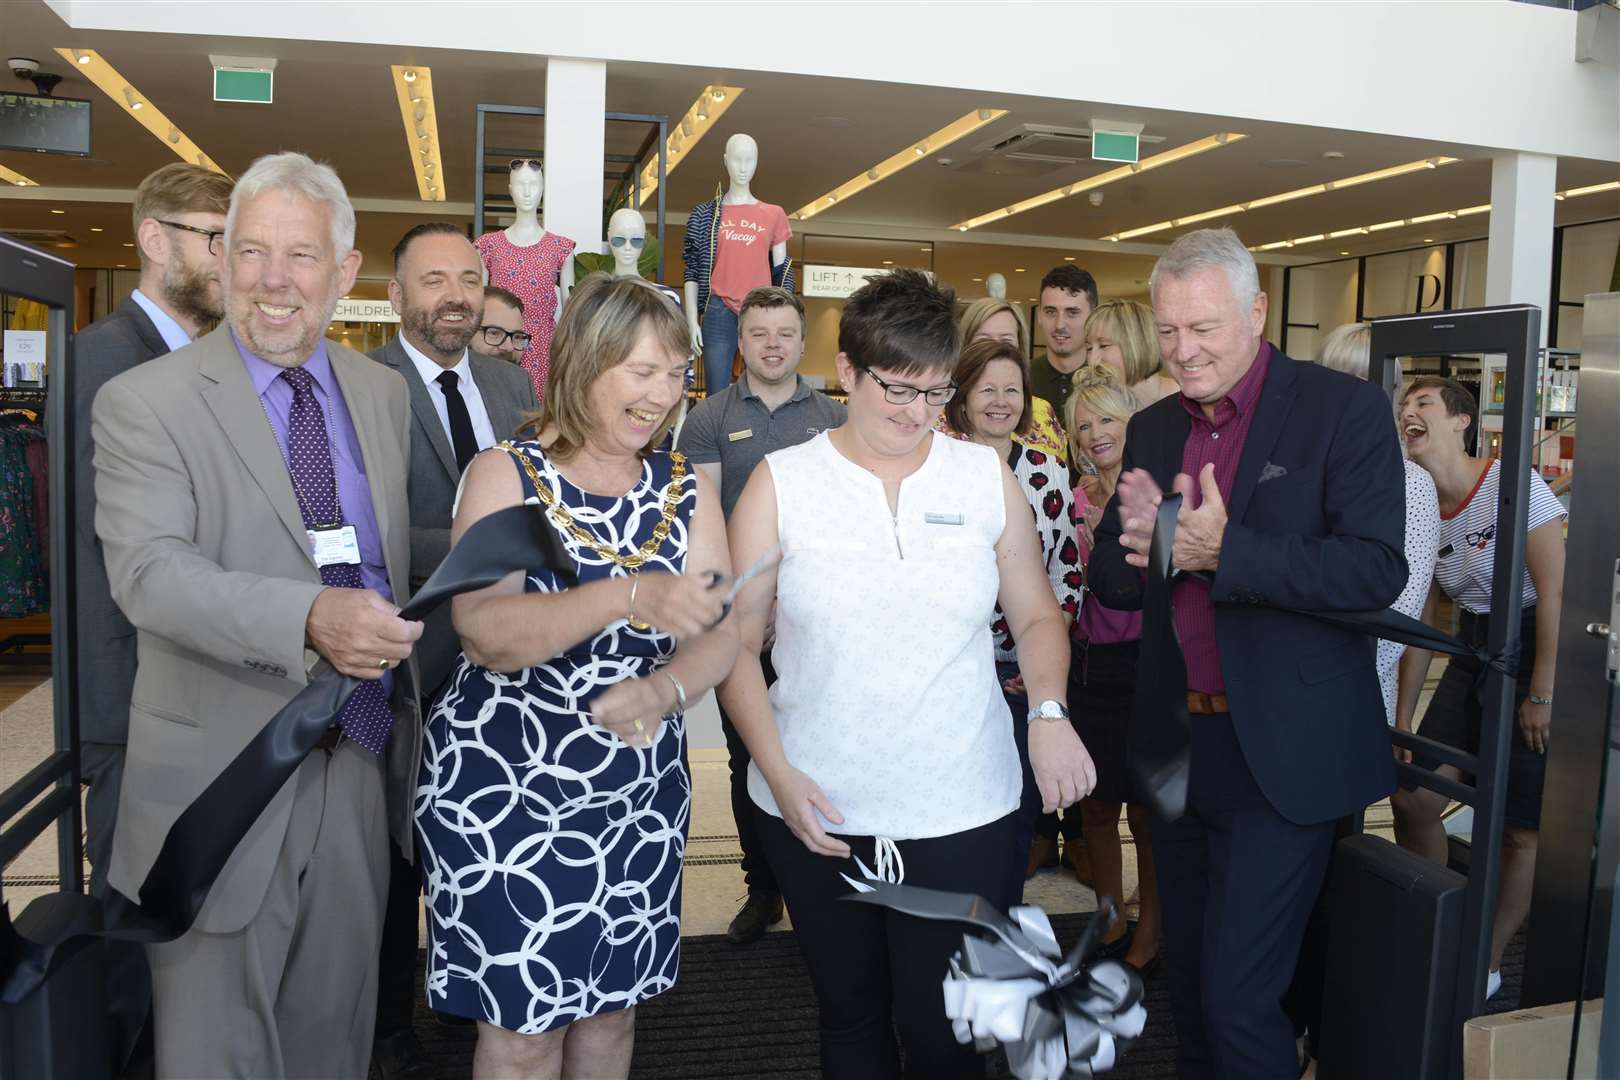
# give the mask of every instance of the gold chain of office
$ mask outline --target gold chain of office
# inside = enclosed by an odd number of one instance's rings
[[[577,541],[627,571],[636,572],[654,554],[668,537],[682,497],[682,485],[687,474],[685,454],[671,452],[672,470],[669,484],[666,488],[660,517],[651,535],[635,552],[625,555],[604,543],[590,530],[577,522],[568,508],[560,503],[528,455],[522,452],[509,442],[501,442],[495,447],[514,456],[528,476],[541,503],[546,507],[555,523]]]

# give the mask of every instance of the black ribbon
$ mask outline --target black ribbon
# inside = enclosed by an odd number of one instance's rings
[[[246,832],[330,727],[361,681],[338,672],[322,659],[311,674],[308,684],[278,711],[173,824],[142,886],[138,904],[113,889],[102,904],[77,902],[69,916],[52,927],[47,940],[26,939],[13,927],[7,906],[0,904],[0,1004],[18,1004],[36,990],[62,963],[97,938],[150,943],[171,941],[189,930],[217,878]],[[515,571],[542,568],[555,572],[569,585],[577,583],[572,561],[547,516],[531,506],[515,506],[492,513],[470,527],[423,587],[401,610],[401,618],[417,621],[453,596],[490,586]]]
[[[1153,673],[1153,678],[1137,680],[1133,705],[1133,717],[1127,740],[1127,767],[1146,803],[1167,820],[1177,820],[1185,811],[1190,759],[1190,736],[1184,656],[1174,626],[1171,593],[1171,556],[1182,495],[1165,494],[1159,506],[1152,535],[1143,600],[1143,625],[1138,670]],[[1273,605],[1275,609],[1309,617],[1350,631],[1419,648],[1470,659],[1477,663],[1476,686],[1493,669],[1514,677],[1518,667],[1519,642],[1514,636],[1500,655],[1492,654],[1391,608],[1357,612],[1307,610]],[[1209,583],[1213,576],[1202,572],[1195,575]]]

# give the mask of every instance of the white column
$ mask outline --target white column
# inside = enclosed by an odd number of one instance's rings
[[[547,60],[544,164],[546,183],[543,212],[545,230],[574,239],[579,252],[600,252],[603,242],[603,217],[606,67],[603,61],[552,58]]]
[[[1550,297],[1557,159],[1553,156],[1529,153],[1500,153],[1493,159],[1486,283],[1486,304],[1491,305],[1526,303],[1540,307],[1542,344],[1546,345]]]

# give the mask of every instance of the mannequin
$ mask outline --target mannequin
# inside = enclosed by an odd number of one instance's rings
[[[1007,295],[1007,282],[1005,276],[998,272],[992,272],[985,279],[987,295],[997,300],[1005,300]]]
[[[538,396],[543,396],[549,365],[549,349],[560,305],[574,284],[573,241],[546,231],[538,217],[544,190],[544,174],[538,159],[518,159],[511,162],[509,187],[516,209],[515,220],[507,229],[485,233],[474,242],[487,268],[488,283],[510,290],[524,301],[524,327],[531,339],[519,362],[529,373]]]
[[[694,344],[704,353],[705,393],[714,394],[728,386],[737,344],[737,311],[749,289],[770,284],[793,289],[792,268],[786,252],[792,229],[781,206],[757,201],[750,187],[758,162],[758,147],[753,137],[740,133],[728,138],[722,158],[730,184],[723,195],[694,209],[688,219],[683,253],[685,264],[685,309]]]
[[[609,220],[607,245],[608,253],[613,257],[613,275],[617,277],[642,277],[639,262],[645,250],[646,230],[645,221],[640,211],[627,207],[614,211]],[[655,288],[666,295],[680,307],[682,300],[681,295],[672,288],[661,283],[649,282]]]

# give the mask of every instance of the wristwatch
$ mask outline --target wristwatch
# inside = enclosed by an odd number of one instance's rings
[[[1052,699],[1048,699],[1041,702],[1028,712],[1028,719],[1032,722],[1037,720],[1052,721],[1068,721],[1070,717],[1069,711],[1063,703]]]

